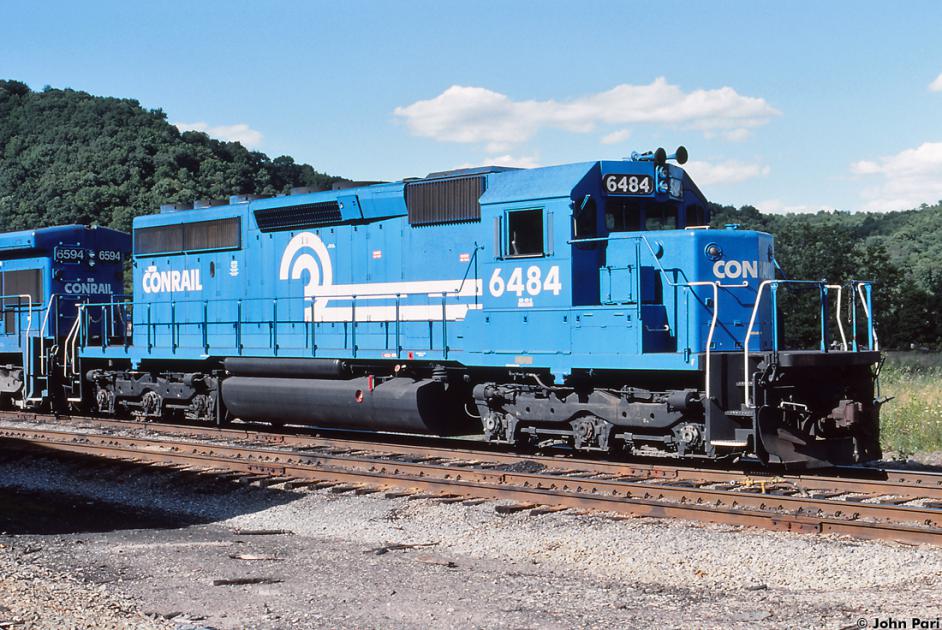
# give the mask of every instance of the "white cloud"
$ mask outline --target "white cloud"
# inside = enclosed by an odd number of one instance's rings
[[[744,128],[739,128],[724,133],[723,136],[726,140],[733,142],[739,142],[744,141],[749,138],[751,134],[751,130]]]
[[[489,165],[524,168],[535,168],[541,166],[538,160],[537,156],[515,156],[507,154],[503,155],[485,158],[485,163]]]
[[[631,136],[631,131],[627,129],[620,129],[607,134],[601,138],[600,142],[607,145],[612,144],[618,144],[627,140]]]
[[[752,163],[745,163],[734,160],[727,160],[722,162],[691,161],[684,165],[684,168],[698,185],[735,184],[757,177],[766,176],[770,173],[770,166]]]
[[[472,163],[468,162],[460,165],[454,168],[471,168],[481,166],[500,166],[522,168],[536,168],[542,166],[537,155],[525,156],[515,156],[508,154],[502,155],[485,157],[479,163]]]
[[[764,124],[781,113],[762,98],[743,96],[730,87],[686,92],[661,77],[646,85],[620,84],[609,90],[568,100],[514,100],[504,94],[481,87],[453,85],[434,98],[395,108],[394,113],[416,135],[449,142],[486,144],[489,152],[503,151],[528,140],[543,128],[555,128],[577,133],[590,133],[600,125],[659,124],[695,129],[708,133],[742,138],[750,129]]]
[[[942,72],[928,85],[928,89],[933,92],[942,92]]]
[[[777,214],[800,213],[815,213],[822,210],[829,212],[833,212],[837,210],[835,207],[825,204],[790,204],[776,198],[765,200],[755,204],[755,207],[764,213]]]
[[[862,209],[869,211],[885,211],[911,209],[917,207],[923,203],[933,203],[942,198],[942,142],[926,142],[915,148],[906,149],[898,153],[873,160],[862,160],[851,164],[850,169],[852,173],[861,177],[865,183],[861,193],[865,203]]]
[[[203,132],[212,137],[222,140],[232,142],[239,142],[248,148],[257,148],[261,143],[263,139],[263,134],[244,123],[239,123],[231,125],[210,126],[208,123],[200,121],[191,123],[179,122],[172,123],[181,131],[196,131]]]

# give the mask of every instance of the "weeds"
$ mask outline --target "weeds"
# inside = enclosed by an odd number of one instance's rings
[[[881,373],[880,382],[881,395],[895,397],[881,409],[881,442],[885,451],[894,451],[905,456],[918,452],[942,450],[942,354],[888,353],[887,360]]]

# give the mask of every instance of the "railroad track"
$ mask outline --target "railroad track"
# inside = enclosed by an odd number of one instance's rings
[[[942,544],[942,474],[927,472],[857,470],[836,475],[786,475],[641,463],[609,462],[415,444],[403,444],[246,430],[130,422],[77,417],[58,418],[17,412],[0,414],[0,447],[48,449],[150,464],[166,464],[212,474],[236,474],[263,484],[334,486],[339,491],[390,489],[423,493],[447,499],[477,498],[514,500],[520,508],[537,507],[590,509],[637,516],[664,517],[810,533],[832,533],[913,543]]]

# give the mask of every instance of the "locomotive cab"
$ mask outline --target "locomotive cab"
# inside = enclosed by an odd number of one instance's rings
[[[811,465],[871,459],[880,455],[877,434],[879,404],[873,400],[873,368],[879,361],[873,330],[869,283],[859,282],[843,288],[820,281],[788,280],[777,276],[773,236],[737,228],[711,229],[707,201],[683,170],[667,163],[664,154],[650,153],[622,162],[603,162],[573,190],[572,245],[574,303],[588,308],[625,309],[626,326],[600,331],[607,345],[618,346],[630,337],[635,354],[643,358],[640,369],[628,361],[617,378],[653,392],[686,383],[700,403],[691,405],[683,390],[667,389],[651,399],[683,399],[686,411],[672,414],[664,408],[658,436],[636,424],[622,435],[637,446],[703,452],[713,458],[747,449],[766,462]],[[821,341],[817,348],[786,351],[778,346],[782,324],[776,298],[779,288],[791,285],[820,291]],[[856,324],[858,315],[869,324],[867,339],[851,348],[838,312],[841,341],[834,350],[830,337],[832,304],[840,306],[844,289]],[[674,438],[664,435],[663,428],[673,424]],[[685,366],[696,366],[696,372],[685,371]],[[654,413],[651,424],[659,425]]]

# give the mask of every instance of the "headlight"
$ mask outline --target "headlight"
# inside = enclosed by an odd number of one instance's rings
[[[667,167],[662,165],[656,168],[657,180],[657,191],[660,193],[668,193],[670,184]]]

